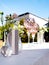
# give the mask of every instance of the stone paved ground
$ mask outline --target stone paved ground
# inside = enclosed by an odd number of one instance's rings
[[[40,58],[42,59],[40,61],[43,59],[47,56],[47,58],[49,62],[49,53],[49,49],[35,49],[33,50],[22,50],[21,53],[20,51],[18,55],[13,55],[10,57],[3,57],[0,53],[0,65],[36,65],[36,63],[38,62]],[[43,61],[43,64],[44,65],[44,63],[47,63],[47,62],[47,61]],[[37,64],[38,65],[40,65],[40,63],[39,61],[39,64]],[[49,65],[49,63],[48,61],[48,63],[48,64],[45,65]],[[48,54],[48,56],[46,55]]]

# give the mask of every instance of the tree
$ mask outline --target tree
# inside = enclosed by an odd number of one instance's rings
[[[1,35],[0,39],[3,39],[4,35],[4,32],[7,32],[7,35],[9,33],[10,29],[12,29],[14,25],[15,20],[14,22],[13,19],[14,19],[18,16],[16,14],[10,15],[12,14],[6,15],[5,20],[6,18],[5,22],[6,21],[5,25],[3,25],[3,12],[0,12],[1,16],[1,20],[2,26],[0,26],[0,37]]]
[[[0,11],[1,19],[1,23],[3,27],[3,14],[5,13],[1,12]]]
[[[20,21],[20,25],[24,25],[24,20],[23,17]]]
[[[45,41],[48,42],[49,42],[49,19],[48,17],[48,23],[44,25],[46,25],[47,31],[45,31],[44,36]]]
[[[49,31],[49,17],[48,20],[47,27],[48,33]]]
[[[2,25],[1,27],[0,25],[0,39],[3,39],[4,36],[3,27],[4,29],[3,24],[4,21],[3,20],[3,15],[4,13],[0,11],[0,18],[1,16],[0,21]]]
[[[4,31],[5,29],[8,34],[9,32],[12,28],[13,28],[14,24],[12,15],[10,13],[9,15],[6,15],[5,19],[6,17],[6,22],[4,27]]]

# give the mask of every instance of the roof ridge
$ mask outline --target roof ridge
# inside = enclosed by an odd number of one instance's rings
[[[17,16],[20,17],[24,15],[31,14],[37,17],[46,21],[47,21],[47,20],[34,14],[27,12],[19,15]]]

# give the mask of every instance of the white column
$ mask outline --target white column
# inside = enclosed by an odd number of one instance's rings
[[[41,38],[39,31],[37,34],[37,42],[40,43],[40,36]]]
[[[37,42],[39,43],[43,43],[44,41],[44,35],[43,37],[44,32],[41,32],[41,31],[37,33]]]
[[[12,47],[13,55],[15,52],[15,45],[14,47],[15,43],[15,30],[12,30],[12,45],[11,43]]]
[[[12,46],[13,54],[18,54],[18,42],[19,38],[18,37],[18,30],[12,30]]]

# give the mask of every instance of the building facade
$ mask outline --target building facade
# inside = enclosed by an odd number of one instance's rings
[[[21,21],[19,20],[24,19],[28,21],[33,21],[34,18],[34,21],[38,24],[40,28],[45,27],[43,26],[47,23],[47,19],[46,21],[45,19],[40,17],[28,12],[25,13],[20,15],[14,20],[16,20],[15,25],[16,23],[16,22]],[[42,42],[40,43],[44,42],[44,32],[38,32],[37,37],[37,42]]]

